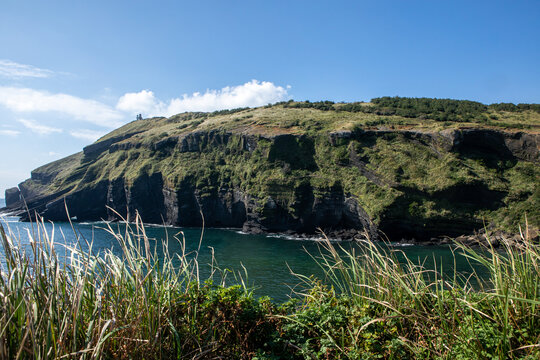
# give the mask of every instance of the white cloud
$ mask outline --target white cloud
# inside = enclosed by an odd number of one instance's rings
[[[33,132],[42,135],[48,135],[54,133],[61,133],[62,129],[50,127],[45,125],[40,124],[35,121],[26,119],[19,119],[18,121],[25,127],[32,131]]]
[[[59,156],[60,154],[60,153],[52,151],[49,151],[48,154],[49,156],[54,157]]]
[[[190,96],[185,95],[181,98],[171,100],[167,108],[167,115],[170,116],[177,113],[188,111],[210,111],[243,107],[254,107],[268,104],[283,100],[287,97],[287,90],[281,86],[277,86],[270,82],[260,82],[256,80],[252,81],[239,86],[231,87],[226,87],[220,90],[208,90],[203,94],[199,93],[195,93]]]
[[[15,137],[19,135],[20,133],[19,131],[13,130],[0,130],[0,136],[6,136]]]
[[[45,91],[27,88],[0,86],[0,104],[15,113],[24,114],[56,113],[68,118],[73,122],[80,121],[90,123],[104,129],[111,129],[120,126],[136,114],[141,113],[147,116],[171,116],[178,113],[189,111],[211,111],[244,107],[255,107],[283,100],[288,97],[288,87],[278,86],[271,82],[253,80],[242,85],[225,87],[219,90],[208,90],[204,93],[196,92],[190,95],[186,94],[180,97],[164,101],[159,100],[151,90],[145,90],[135,93],[127,93],[119,98],[115,108],[97,100],[86,99],[63,93],[50,93]],[[62,129],[44,125],[32,120],[22,119],[18,121],[32,131],[44,135],[62,132]],[[93,141],[102,136],[107,131],[83,130],[74,130],[69,132],[74,137],[89,141]],[[3,131],[4,135],[15,136],[19,133],[13,130]]]
[[[127,93],[120,98],[117,104],[117,109],[122,111],[129,112],[132,114],[139,113],[149,116],[171,116],[178,113],[189,111],[211,111],[244,107],[254,107],[285,100],[288,96],[287,88],[277,86],[271,82],[253,80],[242,85],[230,87],[225,87],[220,90],[208,90],[204,93],[196,92],[190,95],[186,94],[179,98],[173,98],[167,104],[157,99],[152,91],[146,90],[136,93]]]
[[[71,136],[80,139],[87,141],[93,142],[100,138],[101,137],[107,133],[103,131],[99,131],[84,129],[80,129],[78,130],[74,130],[69,132]]]
[[[53,75],[54,73],[53,71],[32,66],[32,65],[21,64],[5,59],[0,59],[0,76],[9,78],[16,79],[27,77],[36,78],[47,78]]]
[[[152,114],[158,111],[163,105],[155,97],[153,92],[148,90],[143,90],[137,93],[127,93],[119,98],[116,107],[119,110],[131,113],[139,113]]]
[[[8,87],[0,86],[0,104],[15,112],[58,112],[73,117],[74,119],[83,121],[109,128],[120,126],[125,118],[124,114],[107,105],[94,100],[81,98],[66,94],[58,93],[54,94],[44,91],[27,88]]]

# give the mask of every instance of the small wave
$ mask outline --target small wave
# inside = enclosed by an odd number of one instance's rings
[[[113,222],[109,221],[93,221],[91,222],[76,222],[73,224],[80,225],[90,226],[99,225],[107,225]]]
[[[152,223],[148,224],[145,223],[144,225],[145,227],[160,228],[175,228],[179,229],[181,228],[173,225],[155,224]]]
[[[300,241],[319,242],[323,242],[327,240],[323,237],[319,237],[313,236],[309,237],[303,236],[299,236],[283,234],[266,234],[267,237],[276,238],[294,241]],[[329,239],[329,241],[334,242],[340,242],[340,240],[334,239]]]
[[[302,237],[284,234],[276,233],[269,233],[255,234],[247,232],[240,230],[232,230],[236,233],[242,235],[260,235],[264,236],[268,238],[275,238],[287,240],[302,241],[321,241],[325,240],[323,238],[309,237]]]
[[[417,244],[411,243],[401,243],[397,242],[399,243],[390,243],[391,246],[396,247],[407,247],[414,246]]]
[[[7,223],[5,224],[14,223],[19,223],[19,221],[17,220],[0,220],[0,223]]]
[[[1,212],[0,210],[0,217],[15,217],[13,212],[9,211],[5,211]]]
[[[9,223],[18,223],[20,222],[18,217],[10,216],[8,215],[10,214],[0,214],[0,222]]]

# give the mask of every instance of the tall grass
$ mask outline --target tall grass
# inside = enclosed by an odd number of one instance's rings
[[[29,243],[0,226],[3,256],[0,280],[0,359],[47,359],[70,358],[93,359],[216,359],[303,359],[414,358],[427,359],[540,358],[540,246],[533,243],[525,231],[519,245],[503,242],[503,249],[477,249],[456,243],[456,250],[488,272],[487,278],[474,272],[467,277],[419,264],[393,250],[366,240],[355,250],[346,250],[328,241],[314,260],[325,270],[325,280],[298,274],[306,289],[296,299],[277,306],[266,298],[256,299],[246,286],[225,286],[226,272],[212,266],[209,278],[201,280],[196,254],[169,254],[168,241],[179,241],[186,249],[183,237],[164,240],[161,254],[146,235],[142,222],[138,217],[134,224],[106,230],[116,238],[120,251],[95,253],[91,242],[81,238],[74,245],[56,243],[54,230],[47,232],[43,220],[38,220],[27,234]]]
[[[518,243],[502,240],[502,248],[496,249],[492,247],[475,248],[457,243],[455,251],[468,258],[474,271],[466,277],[454,271],[449,275],[435,265],[433,269],[413,261],[399,251],[363,239],[359,254],[326,241],[321,252],[313,258],[324,271],[331,288],[321,286],[320,280],[298,274],[307,291],[302,294],[305,298],[304,310],[286,317],[310,332],[312,337],[319,337],[340,350],[338,358],[356,358],[370,349],[376,353],[386,352],[385,358],[411,357],[416,358],[525,358],[536,359],[540,357],[540,245],[533,243],[526,232]],[[337,331],[330,331],[324,319],[318,324],[310,308],[328,303],[339,304],[344,298],[347,305],[345,313],[335,313],[330,316],[346,316],[349,320]],[[375,348],[361,339],[367,334],[379,340],[385,346]],[[477,272],[479,268],[488,272],[488,277]],[[321,349],[314,346],[312,355]]]
[[[167,241],[180,241],[185,250],[184,238],[165,240],[163,254],[158,254],[156,245],[152,247],[138,216],[136,223],[114,230],[109,226],[106,230],[115,237],[120,248],[119,256],[111,250],[95,255],[91,243],[81,239],[72,246],[54,242],[55,231],[47,232],[43,220],[37,221],[28,233],[29,243],[22,244],[20,238],[8,232],[0,225],[0,235],[4,256],[0,281],[0,359],[32,358],[36,359],[69,358],[93,359],[104,358],[163,358],[182,357],[197,358],[197,354],[208,354],[250,351],[243,349],[241,344],[232,350],[226,347],[249,339],[249,334],[233,333],[228,327],[235,323],[218,312],[237,311],[237,316],[246,308],[256,303],[248,289],[237,287],[226,288],[212,284],[211,278],[220,278],[219,269],[213,268],[207,282],[201,281],[196,256],[189,256],[184,251],[174,256],[168,252]],[[260,313],[244,323],[246,332],[253,331],[250,327]]]
[[[122,256],[117,256],[111,251],[95,255],[91,244],[83,251],[81,243],[66,245],[58,254],[58,247],[54,240],[54,232],[48,233],[43,222],[37,221],[33,232],[28,232],[29,246],[24,246],[20,241],[0,228],[6,268],[1,277],[2,309],[0,345],[0,358],[32,357],[38,359],[77,356],[83,358],[100,358],[109,339],[109,345],[112,339],[119,350],[130,344],[148,344],[159,348],[161,331],[164,326],[164,312],[175,292],[184,291],[186,283],[193,279],[193,265],[185,262],[185,257],[178,257],[182,262],[181,266],[174,268],[172,258],[166,253],[161,265],[152,251],[142,225],[138,221],[133,232],[129,226],[122,236],[108,228],[118,241],[122,251]]]

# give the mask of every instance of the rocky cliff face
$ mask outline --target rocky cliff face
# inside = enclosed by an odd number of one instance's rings
[[[211,227],[229,227],[240,228],[249,233],[282,232],[305,234],[312,234],[319,228],[329,231],[342,230],[354,230],[353,235],[365,229],[374,237],[377,228],[372,224],[368,215],[352,196],[347,197],[340,186],[331,189],[322,197],[316,199],[310,186],[299,188],[294,199],[295,207],[292,211],[281,206],[269,196],[264,202],[249,195],[239,189],[221,187],[212,195],[201,194],[188,178],[177,187],[171,188],[165,185],[162,174],[155,173],[137,178],[132,184],[128,185],[121,179],[99,183],[94,186],[61,196],[41,197],[30,202],[31,209],[50,221],[68,221],[67,208],[71,218],[81,221],[116,220],[122,218],[133,220],[137,211],[146,223],[196,227],[204,225]],[[23,220],[30,220],[26,211],[22,210],[19,213]],[[10,203],[9,208],[20,203]]]
[[[186,226],[233,227],[256,233],[261,232],[315,233],[319,228],[339,237],[352,237],[363,231],[375,238],[381,229],[393,239],[408,237],[423,239],[443,235],[462,235],[482,227],[482,219],[489,216],[512,223],[513,209],[530,209],[538,203],[537,183],[529,184],[526,179],[538,179],[540,134],[481,129],[416,130],[412,129],[358,129],[308,133],[291,132],[284,128],[262,132],[256,126],[227,129],[178,126],[182,131],[171,131],[176,124],[171,118],[160,124],[169,131],[156,135],[156,130],[125,131],[86,147],[83,153],[33,171],[30,179],[6,191],[6,208],[27,220],[37,214],[48,220],[63,221],[69,216],[81,221],[124,218],[132,219],[137,211],[145,222]]]

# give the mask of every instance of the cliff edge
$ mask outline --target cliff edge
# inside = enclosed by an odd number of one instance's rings
[[[527,109],[517,113],[487,107],[470,118],[462,115],[442,121],[429,112],[421,114],[402,113],[373,103],[340,104],[287,102],[259,108],[230,110],[211,113],[186,113],[167,118],[153,118],[134,121],[105,136],[79,153],[35,169],[28,180],[5,192],[6,209],[26,220],[37,214],[54,221],[66,220],[66,204],[71,217],[80,221],[115,220],[119,215],[132,218],[137,210],[145,222],[185,226],[201,226],[203,213],[205,226],[242,228],[248,232],[284,232],[296,234],[311,234],[322,228],[334,237],[351,238],[366,230],[373,238],[381,231],[392,239],[411,238],[427,240],[433,237],[469,234],[491,222],[513,231],[527,213],[529,224],[538,228],[540,203],[539,179],[540,113]]]

